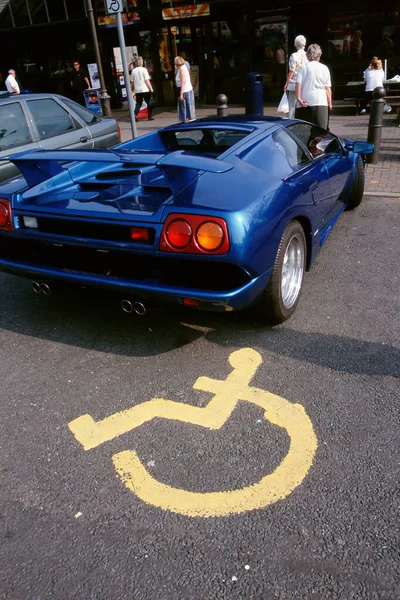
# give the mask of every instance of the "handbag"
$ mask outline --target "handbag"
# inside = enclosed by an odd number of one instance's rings
[[[285,114],[289,112],[289,106],[288,97],[286,92],[284,92],[281,99],[276,112]]]
[[[287,86],[287,91],[289,91],[294,92],[295,90],[295,81],[294,83],[291,79],[291,82],[290,80]]]

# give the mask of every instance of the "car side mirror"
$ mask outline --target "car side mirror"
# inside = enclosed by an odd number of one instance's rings
[[[374,151],[374,144],[367,142],[362,142],[358,141],[354,142],[350,141],[346,140],[348,141],[345,141],[344,146],[347,151],[352,151],[356,153],[363,154],[372,154]]]
[[[353,150],[355,153],[364,154],[372,154],[374,151],[374,144],[367,142],[361,142],[355,141],[357,142],[354,142]]]

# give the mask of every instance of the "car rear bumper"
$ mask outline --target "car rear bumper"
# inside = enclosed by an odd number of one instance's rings
[[[138,282],[110,275],[94,275],[65,269],[40,267],[27,262],[16,261],[0,258],[0,271],[7,273],[42,282],[52,282],[56,288],[58,284],[64,284],[107,289],[120,294],[121,296],[147,300],[154,305],[173,304],[185,305],[184,299],[199,301],[197,305],[193,305],[196,309],[220,312],[242,310],[251,305],[264,289],[271,274],[272,269],[234,289],[226,290],[207,290],[190,287],[181,287],[163,284],[158,282],[142,281]]]

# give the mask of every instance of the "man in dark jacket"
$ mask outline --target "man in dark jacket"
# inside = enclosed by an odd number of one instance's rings
[[[73,65],[74,69],[73,73],[72,73],[70,82],[72,95],[74,100],[85,106],[85,102],[83,93],[85,89],[90,88],[90,83],[87,75],[85,71],[81,69],[79,61],[74,61]]]

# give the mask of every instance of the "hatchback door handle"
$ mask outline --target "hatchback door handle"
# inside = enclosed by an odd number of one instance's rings
[[[80,142],[84,143],[88,141],[88,138],[86,137],[81,137],[80,140]]]

